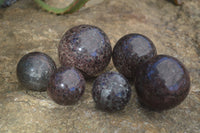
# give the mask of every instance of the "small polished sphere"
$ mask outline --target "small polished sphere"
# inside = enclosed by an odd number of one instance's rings
[[[130,34],[126,35],[119,40],[116,44],[113,50],[113,57],[112,55],[114,65],[118,71],[126,77],[129,78],[135,78],[135,73],[137,70],[138,66],[139,66],[148,60],[158,54],[155,47],[152,41],[145,36],[140,34],[138,34],[132,33],[134,34]]]
[[[92,91],[92,95],[95,102],[98,108],[108,111],[115,111],[124,109],[125,105],[126,106],[130,99],[131,95],[131,87],[128,82],[126,78],[124,76],[117,72],[108,72],[99,76],[94,82]]]
[[[59,56],[60,61],[62,66],[71,66],[75,67],[81,71],[86,77],[92,77],[96,76],[102,72],[108,65],[110,61],[112,54],[112,50],[109,39],[108,38],[106,34],[100,29],[94,26],[88,25],[81,25],[74,27],[67,31],[63,36],[61,40],[58,48]]]
[[[138,95],[139,101],[145,106],[153,110],[157,110],[160,111],[173,108],[174,107],[178,105],[185,99],[189,92],[190,88],[190,78],[188,72],[184,66],[180,61],[173,57],[165,55],[158,55],[153,58],[140,67],[139,71],[137,72],[137,76],[135,84],[136,91]]]
[[[18,79],[22,86],[23,86],[27,89],[29,89],[37,91],[45,91],[47,88],[50,77],[55,71],[56,69],[56,65],[52,58],[47,55],[43,53],[37,52],[31,52],[33,53],[29,53],[23,56],[18,63],[17,68],[17,75]]]
[[[64,105],[68,105],[76,103],[80,98],[83,94],[85,89],[85,80],[83,76],[80,71],[72,67],[60,67],[52,76],[50,80],[49,85],[47,91],[49,95],[57,104]]]

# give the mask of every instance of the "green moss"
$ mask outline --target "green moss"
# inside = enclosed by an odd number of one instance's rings
[[[71,4],[64,8],[58,8],[52,7],[47,4],[41,0],[35,0],[36,3],[42,8],[47,11],[52,13],[59,14],[72,13],[78,10],[85,5],[85,3],[89,1],[90,0],[74,0]]]

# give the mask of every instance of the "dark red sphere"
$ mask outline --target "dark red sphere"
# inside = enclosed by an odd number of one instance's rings
[[[56,69],[56,65],[52,59],[47,55],[43,53],[37,52],[31,52],[33,53],[29,53],[23,56],[18,63],[17,68],[17,76],[20,83],[27,89],[29,89],[37,91],[43,91],[47,89],[48,83],[52,74],[54,73]]]
[[[145,106],[153,110],[159,110],[159,111],[163,110],[170,109],[178,105],[185,99],[189,92],[190,88],[190,78],[188,73],[185,67],[184,66],[180,61],[173,57],[165,55],[158,55],[153,58],[140,67],[139,71],[137,72],[137,76],[135,84],[136,91],[138,95],[139,101]]]
[[[62,66],[71,66],[75,67],[83,72],[84,75],[91,77],[97,76],[99,74],[107,67],[110,61],[112,54],[112,50],[109,39],[108,38],[106,34],[100,29],[94,26],[88,25],[81,25],[72,28],[64,34],[61,40],[58,48],[59,56],[60,61]]]
[[[137,70],[138,66],[144,63],[148,60],[158,54],[155,47],[152,41],[145,36],[140,34],[128,34],[121,38],[116,44],[113,50],[113,57],[112,55],[114,65],[118,71],[126,77],[129,78],[135,78],[135,73]]]
[[[99,76],[94,82],[92,91],[92,95],[95,102],[98,108],[108,111],[115,111],[124,109],[125,105],[126,106],[130,99],[131,95],[131,87],[128,82],[126,78],[124,76],[117,72],[108,72]]]
[[[50,97],[57,103],[61,105],[68,105],[76,103],[80,98],[83,94],[85,89],[85,80],[82,74],[77,69],[69,67],[60,67],[52,76],[50,80],[49,85],[47,91]]]

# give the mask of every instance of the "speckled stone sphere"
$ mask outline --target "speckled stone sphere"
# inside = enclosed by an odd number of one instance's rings
[[[110,111],[116,111],[124,109],[125,105],[126,106],[130,99],[131,95],[131,87],[128,82],[126,78],[121,74],[117,72],[108,72],[99,76],[94,82],[92,91],[92,95],[97,107],[103,110]]]
[[[71,66],[75,67],[81,71],[86,77],[92,77],[96,76],[102,72],[108,65],[110,61],[112,54],[112,50],[109,39],[108,38],[106,34],[100,29],[94,26],[88,25],[81,25],[74,27],[68,31],[64,34],[61,40],[58,48],[59,56],[60,61],[62,66]]]
[[[68,105],[76,103],[80,98],[83,94],[85,89],[85,80],[83,76],[80,71],[75,68],[71,67],[60,67],[52,76],[50,80],[49,85],[47,91],[50,97],[57,103],[61,105]]]
[[[24,88],[37,91],[45,91],[47,88],[50,77],[54,72],[56,69],[56,65],[52,59],[47,55],[43,53],[37,52],[33,52],[25,55],[21,58],[17,65],[17,74],[18,80]]]
[[[145,106],[153,110],[157,110],[160,111],[173,108],[174,107],[178,105],[185,99],[189,92],[190,88],[190,78],[188,73],[186,69],[182,63],[180,61],[173,57],[165,55],[158,55],[153,58],[140,67],[139,71],[137,72],[137,76],[135,84],[136,91],[138,95],[139,101]]]
[[[135,73],[137,70],[138,66],[139,66],[148,60],[158,54],[155,47],[152,41],[145,36],[140,34],[133,34],[135,33],[126,35],[119,40],[116,44],[113,50],[113,57],[112,55],[114,65],[118,71],[126,77],[129,78],[135,78]]]

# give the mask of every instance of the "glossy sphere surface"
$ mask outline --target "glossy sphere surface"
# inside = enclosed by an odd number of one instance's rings
[[[138,71],[135,86],[137,94],[138,94],[139,100],[143,105],[149,107],[150,109],[157,110],[163,110],[172,108],[178,105],[185,99],[189,92],[190,88],[190,78],[188,73],[186,69],[182,63],[173,57],[165,55],[158,55],[145,63]]]
[[[116,72],[108,72],[99,76],[94,82],[92,92],[93,98],[96,103],[97,107],[104,110],[111,111],[115,111],[124,109],[124,108],[129,101],[131,96],[131,88],[128,82],[123,75],[120,74]]]
[[[63,105],[68,105],[73,104],[78,101],[83,94],[85,89],[85,80],[81,73],[77,69],[68,67],[60,67],[53,75],[49,83],[48,90],[47,88],[48,93],[53,100],[57,103]]]
[[[27,89],[29,89],[37,91],[43,91],[47,89],[48,84],[50,77],[54,72],[56,69],[56,65],[52,59],[47,55],[43,53],[37,52],[33,52],[23,56],[18,63],[17,68],[17,76],[20,83]]]
[[[113,62],[117,70],[125,76],[125,77],[130,78],[135,78],[135,73],[137,70],[138,66],[142,64],[148,60],[156,55],[157,53],[156,49],[152,41],[143,35],[139,34],[128,34],[121,38],[116,44],[113,50]]]
[[[100,29],[94,26],[86,25],[81,25],[73,28],[66,32],[62,38],[60,42],[58,50],[59,52],[59,58],[62,65],[63,66],[71,66],[75,67],[83,72],[83,74],[88,76],[91,77],[96,76],[106,68],[110,61],[112,54],[112,50],[109,39],[108,38],[106,34]]]

